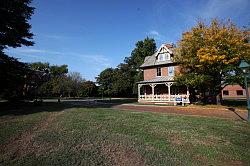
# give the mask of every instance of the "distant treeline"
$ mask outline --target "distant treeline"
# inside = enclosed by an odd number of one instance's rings
[[[63,65],[59,66],[55,65],[51,65],[48,63],[37,62],[35,63],[24,63],[20,62],[16,59],[3,54],[2,54],[0,58],[0,62],[1,80],[2,84],[0,94],[1,99],[15,100],[20,99],[38,99],[46,97],[83,97],[98,96],[98,88],[94,82],[90,81],[86,81],[78,72],[74,72],[68,73],[68,69],[67,65]]]

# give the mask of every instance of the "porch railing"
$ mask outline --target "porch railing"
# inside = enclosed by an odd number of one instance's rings
[[[139,101],[158,102],[168,102],[183,103],[190,103],[189,100],[189,96],[187,95],[170,95],[170,97],[169,99],[169,95],[156,95],[148,94],[150,95],[144,94],[146,95],[140,95],[139,97]]]

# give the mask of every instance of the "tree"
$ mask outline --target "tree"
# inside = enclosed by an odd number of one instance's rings
[[[143,72],[139,69],[140,65],[142,65],[144,61],[145,57],[150,56],[154,54],[156,50],[156,44],[154,39],[148,37],[141,41],[137,41],[135,49],[131,52],[131,56],[127,58],[126,57],[124,61],[127,65],[128,63],[128,69],[129,76],[131,79],[131,84],[132,94],[137,94],[137,82],[143,80]]]
[[[50,66],[50,72],[52,77],[60,76],[58,77],[65,76],[68,72],[68,66],[64,64],[65,65],[58,66],[56,65]]]
[[[136,44],[136,48],[131,52],[131,56],[130,57],[126,57],[124,61],[126,63],[131,67],[134,69],[139,69],[140,65],[144,62],[145,57],[150,56],[154,54],[156,50],[156,47],[155,40],[151,38],[147,38],[141,41],[138,41]]]
[[[31,0],[5,0],[0,2],[0,16],[1,14],[0,23],[0,52],[3,52],[3,49],[7,47],[19,47],[23,45],[27,46],[31,46],[35,43],[34,42],[30,40],[33,36],[34,35],[30,32],[31,26],[28,22],[28,21],[31,17],[34,11],[34,7],[30,7]]]
[[[147,38],[143,40],[136,43],[136,48],[131,52],[131,56],[125,58],[124,63],[119,64],[115,69],[109,68],[108,68],[101,72],[99,76],[97,78],[97,83],[100,85],[99,92],[106,94],[104,95],[111,94],[114,96],[130,97],[135,95],[136,93],[137,95],[137,82],[143,80],[143,75],[142,70],[141,72],[139,68],[142,63],[143,63],[146,56],[150,56],[155,53],[156,49],[156,45],[154,39],[151,39],[147,37]]]
[[[99,89],[99,93],[110,96],[110,95],[114,95],[112,93],[112,85],[114,82],[115,81],[113,76],[114,72],[114,69],[112,68],[108,68],[104,70],[98,75],[99,76],[95,79],[97,79],[97,83],[100,85]]]
[[[31,98],[32,98],[45,95],[48,96],[59,96],[63,94],[67,94],[70,95],[72,91],[72,82],[67,76],[68,70],[67,65],[63,65],[59,66],[55,65],[51,65],[48,63],[36,62],[28,64],[31,70],[31,71],[26,80],[26,88],[29,89],[28,93],[30,97]]]
[[[10,57],[4,54],[4,49],[8,47],[19,47],[23,45],[30,46],[34,44],[31,40],[33,35],[30,31],[31,26],[28,21],[33,13],[34,8],[29,6],[31,0],[9,0],[7,1],[1,1],[0,4],[0,64],[0,76],[1,74],[0,80],[1,84],[0,93],[1,98],[7,98],[5,99],[15,98],[19,98],[23,96],[23,90],[25,83],[26,78],[30,71],[27,64],[20,62],[15,58]]]
[[[98,89],[95,83],[91,81],[84,81],[82,84],[82,96],[93,97],[93,96],[97,96],[97,91]]]
[[[68,80],[70,89],[71,87],[71,92],[73,96],[81,97],[80,96],[80,95],[82,91],[82,82],[86,81],[84,80],[79,72],[72,72],[68,74]]]
[[[9,57],[6,55],[2,53],[0,53],[0,80],[1,84],[0,89],[0,98],[9,99],[18,99],[22,97],[23,95],[23,90],[26,80],[28,73],[30,73],[30,69],[29,69],[27,64],[20,62],[15,58]]]
[[[181,84],[194,87],[199,91],[204,94],[206,91],[210,92],[216,96],[219,102],[221,90],[223,89],[223,87],[229,84],[236,83],[241,83],[241,71],[238,66],[241,60],[250,61],[250,46],[246,39],[249,38],[249,32],[238,28],[229,20],[227,22],[221,21],[215,19],[211,21],[210,25],[206,25],[203,21],[199,21],[196,26],[189,31],[183,34],[181,39],[178,44],[176,61],[181,65],[181,73],[176,80]]]

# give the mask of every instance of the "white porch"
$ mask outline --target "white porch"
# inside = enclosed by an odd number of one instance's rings
[[[138,86],[138,102],[145,103],[171,103],[175,105],[177,105],[177,103],[181,103],[183,105],[190,103],[189,98],[189,89],[186,87],[182,87],[181,91],[179,90],[177,86],[173,86],[173,82],[162,82],[160,83],[139,83]]]

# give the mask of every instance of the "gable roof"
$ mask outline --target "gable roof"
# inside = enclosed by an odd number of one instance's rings
[[[166,44],[162,44],[160,48],[159,48],[157,52],[150,56],[145,57],[144,63],[139,67],[143,68],[146,67],[155,66],[167,64],[169,64],[173,63],[172,59],[170,57],[170,60],[162,61],[158,61],[157,58],[158,56],[161,52],[163,50],[171,54],[172,56],[173,52],[172,50],[173,46],[174,45]]]

